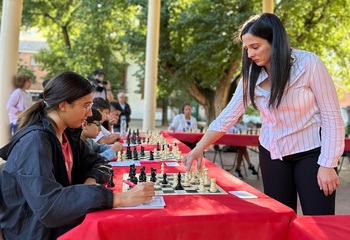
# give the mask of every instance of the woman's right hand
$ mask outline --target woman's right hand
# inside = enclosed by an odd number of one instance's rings
[[[113,206],[113,207],[124,206],[134,206],[145,203],[151,200],[152,198],[155,194],[154,186],[154,182],[141,182],[131,189],[125,192],[119,193],[114,193]]]
[[[197,169],[200,169],[203,157],[203,150],[202,150],[197,147],[196,147],[192,150],[182,158],[182,162],[186,167],[186,172],[188,172],[190,171],[192,166],[193,160],[196,160],[197,162]]]

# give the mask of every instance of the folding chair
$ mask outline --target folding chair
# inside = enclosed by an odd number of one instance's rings
[[[341,171],[343,164],[345,158],[348,158],[350,164],[350,157],[349,159],[350,153],[350,151],[344,151],[344,153],[342,154],[338,169],[338,173]]]

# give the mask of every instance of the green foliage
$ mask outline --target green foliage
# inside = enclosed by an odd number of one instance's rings
[[[231,80],[239,78],[241,47],[239,43],[232,41],[235,33],[243,22],[253,15],[261,12],[262,0],[242,1],[238,0],[162,0],[161,5],[161,12],[158,69],[158,81],[157,96],[160,106],[168,105],[177,107],[188,101],[190,102],[194,99],[205,107],[210,122],[226,104],[238,81]],[[140,87],[144,78],[146,43],[148,1],[140,0],[62,0],[58,1],[44,0],[24,0],[22,25],[29,27],[37,26],[47,38],[50,49],[41,51],[37,58],[51,75],[64,70],[72,70],[87,76],[96,68],[105,69],[106,78],[112,82],[113,88],[123,88],[122,76],[124,72],[126,60],[133,59],[141,66],[140,71],[136,74],[140,81]],[[292,46],[298,48],[314,52],[325,62],[335,81],[338,90],[349,91],[349,42],[350,17],[349,8],[350,0],[321,0],[297,1],[281,0],[275,2],[275,12],[281,19],[286,27]]]
[[[348,10],[350,6],[350,0],[325,0],[297,1],[292,1],[284,0],[279,2],[275,9],[275,13],[282,19],[287,30],[292,46],[301,49],[316,53],[325,63],[331,74],[335,82],[339,94],[341,95],[342,91],[350,91],[349,65],[350,37],[349,39],[350,20],[350,14]]]
[[[24,1],[23,10],[23,26],[37,26],[47,39],[50,49],[41,50],[36,57],[36,60],[42,63],[45,70],[48,71],[49,77],[57,74],[62,71],[69,70],[77,72],[85,76],[90,76],[95,69],[102,69],[106,72],[106,77],[112,84],[112,88],[116,91],[120,88],[124,88],[122,80],[125,69],[125,53],[127,52],[124,44],[119,39],[124,35],[123,28],[130,24],[130,19],[134,10],[128,8],[122,1],[106,0],[97,1],[93,0],[62,0],[58,1],[44,0],[38,1]]]
[[[35,77],[33,70],[24,65],[23,65],[19,63],[17,69],[17,74],[22,74],[31,76],[32,82],[35,83],[36,79],[36,75]]]

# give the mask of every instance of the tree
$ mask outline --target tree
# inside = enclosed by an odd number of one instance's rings
[[[240,1],[236,0],[216,1],[203,0],[183,1],[170,1],[162,0],[160,38],[158,87],[162,89],[167,86],[166,96],[174,96],[182,92],[188,93],[205,108],[209,123],[216,117],[227,104],[227,100],[232,97],[228,94],[234,92],[240,73],[241,44],[232,41],[234,33],[239,29],[240,25],[252,15],[260,13],[261,9],[261,1]],[[349,39],[347,31],[349,23],[348,0],[312,0],[307,2],[282,0],[275,6],[275,12],[283,21],[291,38],[292,46],[312,51],[319,55],[326,63],[332,74],[337,84],[344,86],[348,83],[348,45]],[[133,45],[134,54],[138,57],[140,65],[144,64],[145,32],[147,10],[145,2],[133,0],[128,2],[139,6],[140,12],[137,16],[139,23],[138,27],[130,29],[127,40]],[[345,28],[338,28],[339,24]]]
[[[98,68],[104,70],[106,74],[106,79],[110,80],[114,90],[124,88],[122,81],[125,69],[126,47],[119,39],[124,34],[123,30],[133,18],[133,9],[128,8],[122,1],[104,0],[99,1],[91,0],[62,0],[58,1],[42,0],[40,1],[24,1],[23,10],[23,25],[29,27],[35,26],[39,28],[43,34],[47,39],[50,49],[41,50],[35,59],[43,64],[43,68],[49,72],[49,76],[53,76],[62,71],[69,70],[77,72],[85,76],[91,75],[92,71]]]

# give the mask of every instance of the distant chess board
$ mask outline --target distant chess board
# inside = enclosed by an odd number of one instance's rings
[[[154,153],[153,157],[155,161],[180,161],[182,157],[181,158],[177,158],[179,157],[174,155],[173,152],[168,152],[167,156],[163,157],[160,152],[156,152],[158,153]],[[150,151],[144,151],[144,155],[146,156],[141,156],[141,152],[139,150],[138,152],[138,160],[150,160]],[[133,158],[127,158],[124,151],[124,156],[125,160],[136,160]],[[132,154],[133,156],[133,151]]]
[[[206,192],[200,192],[198,189],[199,183],[190,183],[190,186],[188,187],[183,186],[185,177],[184,174],[181,174],[181,183],[184,189],[185,190],[175,190],[175,186],[177,185],[177,173],[167,173],[167,178],[168,184],[162,184],[163,176],[162,174],[157,174],[156,176],[157,180],[155,184],[155,191],[156,195],[181,195],[198,194],[196,195],[203,194],[208,194],[212,195],[219,194],[227,194],[227,192],[223,190],[220,186],[216,185],[217,192],[211,192],[209,191],[210,187],[210,184],[205,184]],[[123,192],[127,191],[129,188],[129,186],[123,183]],[[128,174],[123,174],[123,180],[127,180],[128,178]],[[147,181],[150,181],[151,174],[146,174],[147,176]],[[137,178],[139,177],[139,174],[136,174]]]

